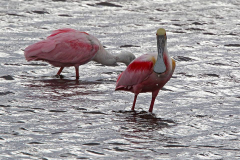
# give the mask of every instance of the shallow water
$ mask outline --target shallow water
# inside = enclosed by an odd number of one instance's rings
[[[104,3],[99,1],[61,0],[46,1],[16,0],[1,0],[0,5],[0,115],[0,159],[165,159],[240,159],[240,74],[239,35],[240,19],[240,3],[234,0],[230,1],[194,1],[172,0],[167,2],[155,0],[151,1],[144,0],[124,1],[115,0]],[[137,100],[135,112],[130,111],[133,99],[133,94],[124,92],[114,92],[117,75],[127,67],[123,65],[115,67],[107,67],[91,62],[80,67],[80,80],[75,82],[75,71],[73,67],[63,69],[63,79],[54,77],[58,69],[44,62],[26,62],[22,52],[25,47],[44,38],[50,34],[52,30],[66,27],[76,29],[90,33],[98,38],[110,53],[117,54],[121,51],[130,51],[139,56],[144,53],[156,52],[156,41],[155,32],[160,27],[167,29],[169,54],[176,59],[177,65],[174,75],[157,97],[152,114],[147,112],[150,104],[151,93],[140,94]]]

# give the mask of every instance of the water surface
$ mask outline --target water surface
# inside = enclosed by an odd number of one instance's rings
[[[240,3],[236,1],[190,1],[178,0],[164,1],[156,0],[114,1],[46,0],[39,1],[23,0],[0,0],[0,102],[0,159],[105,159],[236,159],[240,159],[240,76],[239,35],[240,19]],[[75,81],[75,71],[73,67],[63,69],[64,79],[54,77],[58,69],[44,62],[27,62],[24,57],[23,51],[27,46],[44,38],[50,34],[52,30],[63,28],[72,28],[90,33],[98,38],[110,53],[117,54],[124,50],[129,51],[139,56],[145,53],[157,52],[155,32],[160,27],[167,29],[169,54],[176,60],[176,69],[172,78],[158,95],[152,114],[147,112],[150,104],[151,93],[139,94],[135,112],[130,111],[133,99],[133,93],[114,92],[117,77],[126,67],[122,65],[115,67],[107,67],[91,62],[80,67],[80,81]]]

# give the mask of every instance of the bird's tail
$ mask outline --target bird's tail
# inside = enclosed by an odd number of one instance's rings
[[[37,60],[41,60],[41,54],[43,54],[49,52],[55,48],[56,44],[53,42],[48,40],[44,40],[39,42],[38,42],[27,47],[24,51],[24,55],[27,61]]]

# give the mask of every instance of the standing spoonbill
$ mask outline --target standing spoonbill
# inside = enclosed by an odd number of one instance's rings
[[[64,67],[74,66],[76,71],[76,79],[79,79],[79,66],[87,63],[92,60],[101,64],[111,66],[116,66],[118,61],[124,63],[128,66],[131,61],[135,59],[135,56],[131,53],[127,52],[123,52],[115,56],[107,52],[97,38],[85,32],[81,32],[73,29],[67,28],[63,28],[65,29],[60,29],[53,31],[51,35],[46,38],[46,39],[36,43],[29,46],[24,50],[24,54],[27,61],[36,61],[40,60],[45,61],[56,67],[61,67],[57,73],[59,77]]]
[[[137,58],[127,67],[125,71],[120,74],[116,83],[116,90],[120,90],[133,92],[135,95],[132,107],[132,111],[134,109],[137,97],[139,93],[148,92],[152,92],[152,98],[149,110],[149,112],[152,112],[154,104],[155,99],[159,92],[159,91],[169,80],[171,78],[175,68],[175,61],[169,57],[167,49],[167,38],[165,29],[159,28],[156,33],[157,41],[158,54],[145,54]]]

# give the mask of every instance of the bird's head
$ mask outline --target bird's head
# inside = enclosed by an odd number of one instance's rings
[[[156,35],[159,36],[166,36],[166,30],[162,28],[159,28],[157,31]]]
[[[162,28],[159,28],[157,31],[156,35],[157,39],[158,52],[161,52],[161,54],[164,50],[166,44],[167,38],[166,34],[166,30]]]
[[[136,58],[135,55],[130,52],[126,51],[124,51],[120,53],[116,58],[118,62],[122,62],[123,63],[127,66]]]

